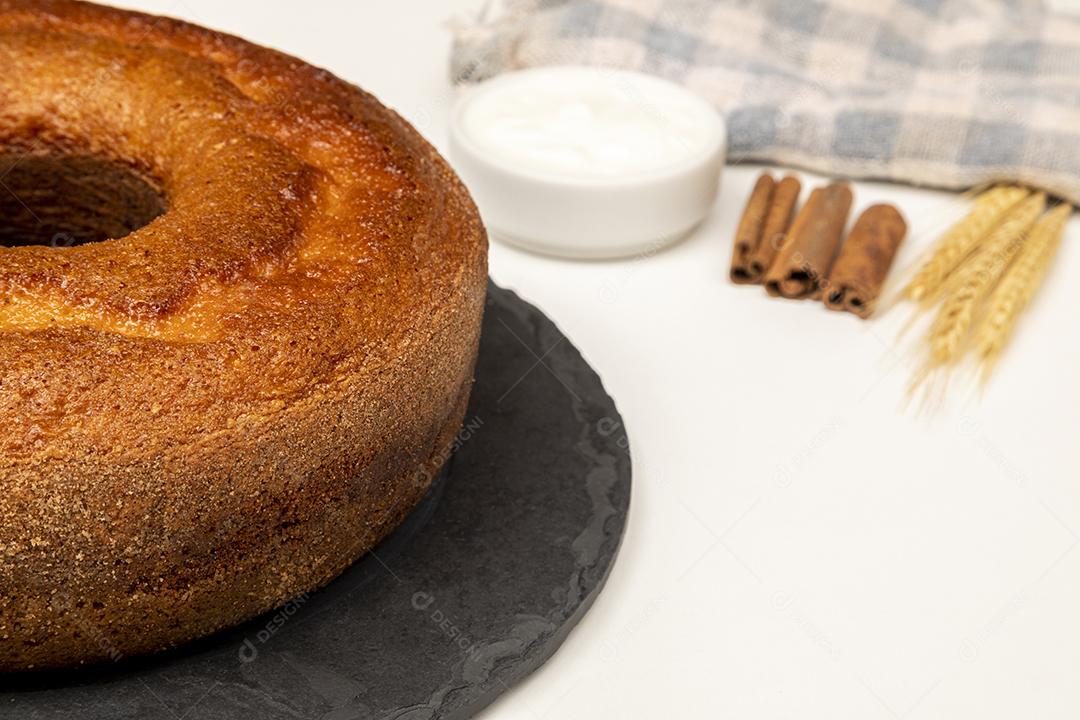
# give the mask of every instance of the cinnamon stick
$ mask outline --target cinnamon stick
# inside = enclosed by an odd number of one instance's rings
[[[817,297],[823,282],[829,273],[836,257],[853,199],[850,186],[845,183],[833,183],[823,188],[815,189],[793,223],[779,252],[765,278],[765,289],[771,295],[794,299]]]
[[[868,208],[858,219],[843,246],[830,276],[824,299],[827,308],[837,311],[847,311],[865,319],[873,313],[876,303],[899,248],[907,232],[907,224],[898,210],[893,205],[879,204]]]
[[[748,273],[751,283],[760,284],[763,280],[765,275],[772,265],[781,247],[795,214],[796,205],[801,191],[801,183],[796,177],[789,175],[784,178],[776,185],[769,210],[764,222],[760,241],[749,259]]]
[[[756,282],[750,278],[749,268],[751,255],[757,248],[761,240],[763,225],[770,207],[775,186],[775,182],[771,174],[766,172],[759,177],[748,200],[736,232],[730,274],[731,281],[738,284],[751,284]]]

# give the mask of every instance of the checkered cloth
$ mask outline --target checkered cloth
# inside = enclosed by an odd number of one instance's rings
[[[636,69],[674,79],[711,100],[726,114],[730,133],[729,162],[755,161],[806,168],[835,176],[882,179],[949,188],[965,188],[991,181],[1012,180],[1039,187],[1080,204],[1080,16],[1050,13],[1038,0],[505,0],[506,8],[457,26],[451,71],[456,82],[475,82],[510,69],[556,64],[582,64]]]

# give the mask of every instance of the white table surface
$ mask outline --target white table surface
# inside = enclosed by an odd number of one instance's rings
[[[547,311],[598,370],[626,418],[635,468],[632,516],[619,561],[592,612],[546,666],[484,713],[491,718],[694,717],[832,719],[1076,718],[1080,708],[1080,482],[1077,464],[1080,435],[1080,325],[1075,318],[1079,300],[1080,230],[1074,220],[1059,261],[985,397],[954,403],[931,419],[902,409],[912,353],[895,343],[900,317],[865,323],[806,304],[767,300],[759,290],[732,287],[725,277],[733,228],[758,168],[728,168],[712,218],[686,241],[652,257],[618,262],[579,263],[547,259],[493,244],[491,275]],[[443,149],[452,90],[447,79],[448,16],[477,7],[483,0],[395,0],[276,2],[201,0],[134,0],[122,4],[190,19],[295,54],[374,92]],[[878,184],[858,183],[857,207],[881,200],[899,204],[913,227],[901,264],[909,262],[964,206],[952,195]]]

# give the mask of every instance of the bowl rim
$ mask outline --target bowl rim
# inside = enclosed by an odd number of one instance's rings
[[[693,174],[714,163],[719,155],[722,164],[726,153],[727,131],[725,119],[713,105],[697,94],[667,79],[641,72],[620,69],[579,65],[553,65],[514,71],[502,74],[467,89],[456,101],[451,112],[450,129],[451,153],[456,149],[467,154],[473,160],[496,172],[550,186],[582,188],[612,189],[662,183]],[[615,176],[586,176],[524,168],[511,161],[486,151],[478,145],[465,129],[463,117],[470,106],[480,98],[506,85],[519,82],[524,77],[568,75],[584,75],[609,80],[616,79],[661,88],[663,92],[676,92],[698,106],[711,121],[710,136],[702,151],[673,163],[652,169],[626,173]]]

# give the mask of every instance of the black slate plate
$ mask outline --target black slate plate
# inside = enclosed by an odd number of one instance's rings
[[[0,677],[0,716],[30,720],[206,719],[211,720],[325,719],[334,720],[464,718],[480,710],[548,659],[591,605],[611,569],[627,519],[631,471],[626,434],[612,399],[576,350],[542,313],[508,292],[491,285],[475,389],[453,460],[427,497],[392,536],[326,588],[245,625],[160,656],[126,660],[85,671]]]

